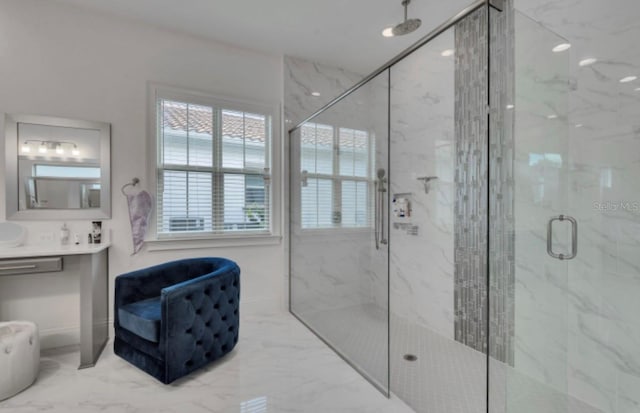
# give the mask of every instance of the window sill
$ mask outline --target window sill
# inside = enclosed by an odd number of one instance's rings
[[[149,252],[158,251],[216,248],[235,247],[245,247],[275,245],[280,245],[282,241],[282,236],[278,235],[241,235],[237,236],[230,236],[202,238],[169,238],[149,240],[145,241]]]

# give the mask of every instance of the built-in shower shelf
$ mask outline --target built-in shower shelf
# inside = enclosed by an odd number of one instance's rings
[[[394,222],[393,224],[393,228],[397,230],[407,231],[406,232],[407,234],[417,236],[419,232],[419,228],[418,226],[411,223],[403,222]]]

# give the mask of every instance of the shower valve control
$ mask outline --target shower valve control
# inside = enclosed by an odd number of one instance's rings
[[[406,218],[410,217],[411,213],[411,207],[409,198],[403,197],[394,197],[393,202],[393,212],[395,217],[400,218]]]

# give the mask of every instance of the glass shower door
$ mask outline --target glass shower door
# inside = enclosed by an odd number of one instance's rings
[[[389,394],[388,344],[389,340],[388,285],[388,71],[384,71],[325,111],[305,123],[291,133],[290,301],[291,312],[380,390]]]
[[[489,411],[521,413],[561,413],[569,411],[567,378],[568,366],[568,263],[575,253],[577,223],[569,216],[568,189],[568,152],[569,46],[566,40],[513,9],[509,1],[504,11],[491,10],[492,37],[491,52],[491,134],[490,253],[492,257],[490,269],[490,340],[500,340],[501,357],[492,352],[489,362]]]

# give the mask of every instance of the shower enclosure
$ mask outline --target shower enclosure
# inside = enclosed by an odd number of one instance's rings
[[[634,354],[640,335],[630,314],[640,309],[623,287],[638,291],[640,263],[630,251],[640,246],[640,238],[632,233],[640,221],[629,209],[604,212],[606,196],[629,200],[635,188],[629,178],[632,170],[611,167],[618,157],[637,167],[638,159],[623,153],[637,148],[637,132],[616,134],[616,149],[602,146],[599,134],[579,141],[575,131],[583,127],[572,119],[583,101],[574,97],[580,89],[571,68],[570,42],[520,11],[530,5],[523,0],[477,1],[290,131],[290,311],[384,394],[398,396],[417,412],[614,413],[640,411],[640,358]],[[612,286],[597,277],[608,262],[616,265]],[[619,303],[607,303],[616,293],[626,299]]]

